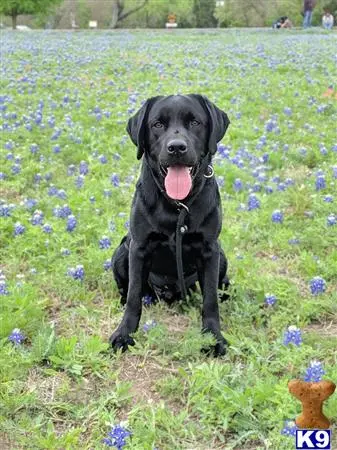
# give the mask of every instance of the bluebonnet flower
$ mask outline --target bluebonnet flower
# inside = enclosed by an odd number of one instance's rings
[[[248,211],[249,211],[260,208],[260,202],[258,198],[253,194],[250,194],[248,200]]]
[[[333,166],[332,169],[334,179],[335,178],[337,178],[337,166]]]
[[[59,218],[66,218],[72,214],[70,207],[66,204],[61,207],[58,204],[53,210],[54,217],[55,216]]]
[[[104,236],[100,239],[99,244],[100,249],[106,249],[110,247],[111,245],[111,241],[109,237],[105,236]]]
[[[77,220],[75,216],[71,214],[71,215],[68,216],[67,221],[66,227],[66,231],[71,232],[76,228],[77,224]]]
[[[154,301],[153,297],[149,295],[145,295],[142,299],[142,302],[144,306],[150,306],[150,305],[154,304]]]
[[[0,172],[0,180],[4,180],[8,177],[7,176],[4,172]]]
[[[30,218],[32,225],[41,225],[43,224],[44,216],[43,212],[39,210],[35,210],[31,219]]]
[[[292,238],[288,240],[288,243],[291,245],[296,245],[300,243],[300,242],[299,238]]]
[[[296,434],[296,430],[298,429],[296,424],[295,421],[291,420],[286,420],[284,423],[284,427],[281,431],[281,434],[287,436],[295,436]]]
[[[95,203],[96,199],[94,196],[90,196],[89,199],[89,200],[91,203]]]
[[[6,281],[4,279],[0,279],[0,295],[9,295],[9,291],[8,290]]]
[[[243,190],[243,184],[241,180],[242,179],[236,178],[233,184],[233,189],[238,192],[239,191]]]
[[[262,188],[261,184],[259,183],[254,183],[254,184],[252,188],[253,192],[260,192]]]
[[[56,196],[56,195],[58,191],[59,190],[55,187],[57,186],[51,185],[48,190],[48,195],[51,196]]]
[[[69,256],[71,253],[69,249],[65,248],[61,248],[61,252],[62,256]]]
[[[318,382],[322,380],[322,376],[326,373],[325,372],[322,366],[322,363],[316,360],[313,360],[308,367],[304,376],[304,381],[309,382]]]
[[[0,204],[0,217],[9,217],[11,216],[11,212],[13,208],[13,205],[9,205],[5,203],[6,204]]]
[[[320,294],[325,292],[326,288],[326,281],[322,278],[318,276],[315,276],[310,282],[310,286],[311,294],[316,296]]]
[[[38,174],[35,174],[34,178],[34,182],[37,183],[38,183],[42,180],[42,176],[41,173],[36,173]]]
[[[284,345],[288,345],[291,343],[295,344],[293,345],[299,346],[302,342],[302,338],[300,329],[295,326],[289,326],[287,330],[285,331],[284,336]]]
[[[16,345],[19,345],[23,343],[25,339],[25,337],[21,331],[17,328],[15,328],[9,336],[8,339],[11,342]]]
[[[67,198],[67,195],[64,189],[59,189],[57,192],[57,197],[64,200]]]
[[[83,188],[84,182],[84,175],[80,175],[76,178],[75,183],[76,186],[79,190],[82,186]]]
[[[126,444],[126,440],[125,439],[131,435],[131,432],[124,428],[120,425],[115,425],[112,429],[108,434],[108,437],[103,439],[103,443],[110,447],[116,447],[117,450],[122,450],[122,446],[123,448]]]
[[[286,189],[286,184],[282,182],[277,185],[277,190],[280,191],[285,191]]]
[[[88,163],[84,161],[81,161],[79,165],[79,173],[82,175],[87,175],[89,171]]]
[[[14,226],[14,233],[13,231],[14,236],[16,236],[20,235],[24,233],[26,228],[24,228],[26,227],[19,222],[16,222]]]
[[[120,183],[119,176],[116,174],[112,174],[110,179],[112,184],[113,184],[114,187],[119,187]]]
[[[56,144],[53,148],[53,153],[57,154],[61,152],[61,148],[59,144]]]
[[[12,164],[11,170],[14,175],[17,174],[19,174],[21,172],[21,168],[20,164],[14,164],[13,166]]]
[[[31,143],[30,150],[32,154],[34,154],[38,152],[39,148],[39,146],[37,144],[33,143],[32,145]]]
[[[329,226],[333,226],[337,224],[337,216],[334,214],[330,214],[327,218],[327,225]]]
[[[324,202],[331,203],[333,202],[333,196],[331,195],[326,195],[325,197],[324,195],[324,199],[323,197]]]
[[[284,108],[284,112],[287,116],[291,116],[292,115],[292,111],[291,108],[287,107]]]
[[[23,201],[25,207],[29,210],[33,208],[37,205],[37,200],[33,199],[26,199],[28,198],[24,199],[24,203]]]
[[[154,320],[149,320],[148,322],[147,320],[143,326],[143,330],[146,332],[147,332],[151,329],[155,327],[157,324],[158,323]]]
[[[104,189],[103,193],[104,197],[108,197],[107,198],[111,197],[112,192],[111,191],[110,189]]]
[[[44,224],[42,228],[43,228],[43,232],[47,233],[48,234],[52,233],[53,230],[51,225],[49,224]]]
[[[107,271],[111,270],[112,266],[112,264],[111,259],[107,259],[104,263],[103,266],[105,271]]]
[[[101,164],[106,164],[108,161],[105,155],[100,155],[99,154],[98,159]]]
[[[128,221],[127,220],[124,224],[124,227],[128,230],[130,226],[130,222]]]
[[[283,219],[284,219],[283,213],[279,210],[275,210],[272,214],[271,218],[273,223],[283,223]]]
[[[276,303],[277,299],[275,295],[274,294],[270,294],[269,293],[265,294],[265,304],[269,306],[273,306]]]
[[[113,154],[113,159],[116,160],[120,160],[121,159],[121,155],[117,153]]]
[[[318,191],[326,188],[326,181],[324,175],[318,175],[316,179],[316,190]]]
[[[68,275],[72,277],[73,279],[83,281],[85,273],[84,274],[84,269],[83,265],[77,265],[74,269],[74,267],[68,269],[67,274]]]
[[[271,185],[266,185],[265,187],[265,191],[268,195],[269,194],[273,193],[273,187],[269,186]]]
[[[67,171],[67,175],[70,176],[74,175],[76,172],[76,168],[74,164],[72,164],[68,166]]]

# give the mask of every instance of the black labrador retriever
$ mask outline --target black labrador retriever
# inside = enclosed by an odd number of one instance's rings
[[[218,241],[222,220],[220,197],[212,166],[212,157],[217,150],[217,144],[223,137],[229,124],[228,116],[205,97],[197,94],[159,96],[148,99],[138,112],[128,122],[127,130],[133,143],[138,147],[137,158],[143,158],[142,167],[132,204],[129,233],[121,241],[112,258],[112,268],[121,297],[122,304],[127,304],[122,321],[110,339],[112,348],[126,350],[129,345],[134,345],[134,340],[130,335],[137,330],[141,316],[143,295],[151,295],[163,298],[168,302],[184,297],[189,290],[194,290],[198,280],[203,295],[202,324],[203,332],[211,332],[216,338],[215,355],[225,354],[226,342],[220,331],[218,300],[218,289],[226,289],[229,284],[227,276],[227,261]]]

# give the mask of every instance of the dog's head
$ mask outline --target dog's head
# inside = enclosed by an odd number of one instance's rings
[[[195,94],[185,95],[158,96],[148,99],[138,112],[128,122],[127,130],[134,144],[138,147],[137,158],[140,159],[145,152],[149,163],[155,176],[164,187],[167,194],[171,199],[182,200],[187,197],[193,188],[194,177],[198,174],[198,169],[203,159],[209,154],[209,160],[217,149],[217,144],[223,137],[229,124],[229,120],[226,114],[218,108],[204,96]]]

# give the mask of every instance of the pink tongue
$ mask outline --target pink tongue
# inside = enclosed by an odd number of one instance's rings
[[[187,197],[191,189],[192,185],[192,180],[190,174],[189,168],[186,166],[172,166],[168,168],[168,172],[165,178],[165,187],[167,195],[171,198],[175,200],[182,200]]]

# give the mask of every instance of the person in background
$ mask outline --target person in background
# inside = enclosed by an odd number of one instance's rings
[[[313,10],[315,6],[316,2],[316,0],[304,0],[304,13],[303,28],[307,28],[311,27],[312,16]]]
[[[278,19],[278,20],[273,23],[272,28],[275,29],[286,28],[290,28],[292,27],[292,23],[288,17],[287,16],[283,16]]]
[[[332,29],[332,28],[334,24],[334,19],[333,15],[328,11],[330,10],[324,10],[324,13],[322,17],[322,24],[323,28],[328,29]]]

